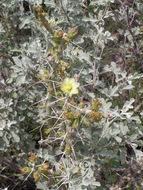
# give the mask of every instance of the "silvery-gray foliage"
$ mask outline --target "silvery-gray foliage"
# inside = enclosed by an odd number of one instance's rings
[[[53,37],[36,18],[34,8],[43,2],[40,0],[29,0],[29,7],[30,11],[26,12],[21,1],[16,0],[0,1],[2,13],[2,22],[0,25],[0,34],[1,40],[0,45],[2,48],[0,62],[0,86],[1,90],[0,95],[0,161],[2,162],[4,155],[10,155],[14,154],[19,164],[25,166],[18,154],[25,153],[25,163],[28,163],[28,155],[32,150],[36,155],[40,164],[44,162],[50,162],[52,172],[57,171],[62,164],[64,168],[61,172],[61,180],[48,184],[47,180],[42,178],[37,182],[37,187],[44,190],[53,189],[68,189],[70,190],[83,189],[91,190],[100,187],[102,189],[111,187],[117,180],[108,180],[106,174],[107,186],[102,180],[100,175],[102,168],[107,167],[119,168],[125,165],[129,154],[126,146],[129,145],[133,152],[130,159],[141,159],[143,155],[142,151],[137,148],[142,145],[143,128],[142,130],[142,112],[140,111],[142,107],[142,72],[139,74],[142,62],[142,55],[141,51],[142,45],[142,30],[141,32],[143,3],[139,0],[133,2],[131,6],[121,1],[107,0],[92,0],[88,2],[80,0],[63,0],[59,1],[49,0],[44,0],[47,7],[47,13],[46,17],[54,31],[62,29],[66,32],[74,26],[78,26],[78,35],[69,43],[67,47],[62,53],[62,59],[66,62],[70,63],[70,68],[68,71],[68,77],[78,77],[80,84],[80,94],[77,98],[77,103],[81,99],[87,102],[85,107],[87,112],[93,99],[98,98],[101,103],[100,111],[104,117],[98,122],[90,122],[88,127],[81,120],[80,127],[73,136],[73,141],[75,141],[73,155],[66,156],[63,152],[62,147],[65,142],[67,133],[64,129],[63,135],[57,136],[57,128],[60,128],[65,121],[62,120],[64,106],[67,102],[61,107],[58,98],[59,85],[63,79],[58,73],[57,68],[49,58]],[[48,68],[55,94],[51,103],[51,96],[47,91],[51,82],[40,80],[37,74],[44,68]],[[55,133],[51,136],[43,137],[43,128],[49,129]],[[58,121],[57,126],[50,124],[50,118]],[[76,105],[71,108],[76,111],[81,109]],[[77,175],[78,166],[81,173]],[[35,147],[38,142],[38,149]],[[137,15],[137,20],[133,19]],[[70,123],[68,127],[72,127]],[[23,175],[23,179],[27,178]]]

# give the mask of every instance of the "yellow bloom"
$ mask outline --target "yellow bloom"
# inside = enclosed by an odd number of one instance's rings
[[[61,86],[61,90],[65,93],[69,94],[69,96],[72,96],[74,94],[78,94],[78,91],[79,83],[76,82],[74,78],[65,78]]]

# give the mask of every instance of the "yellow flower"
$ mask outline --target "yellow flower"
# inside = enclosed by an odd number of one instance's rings
[[[61,86],[61,90],[65,93],[69,94],[69,96],[72,96],[74,94],[78,94],[78,91],[79,83],[76,82],[74,78],[65,78]]]

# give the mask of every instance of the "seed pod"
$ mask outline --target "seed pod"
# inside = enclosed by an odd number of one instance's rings
[[[57,45],[58,44],[61,42],[64,32],[63,30],[58,30],[60,31],[55,31],[54,36],[54,41]]]
[[[37,6],[35,9],[38,15],[42,12],[42,7],[41,6]]]
[[[37,162],[37,158],[36,158],[35,154],[31,153],[29,159],[30,162],[32,163],[36,163]]]
[[[91,104],[91,109],[97,111],[98,111],[100,107],[100,103],[99,99],[94,99]]]
[[[77,35],[78,31],[77,27],[72,27],[74,28],[70,29],[67,35],[68,38],[71,39],[75,37]]]
[[[78,119],[80,115],[80,113],[78,112],[74,112],[73,115],[74,119]]]
[[[102,116],[103,115],[99,112],[95,111],[91,111],[89,114],[89,116],[92,120],[93,118],[93,121],[98,122],[101,120]]]
[[[33,174],[34,181],[37,182],[39,181],[40,177],[40,175],[38,171],[35,171]]]
[[[20,169],[21,173],[25,174],[29,174],[31,172],[31,168],[29,167],[24,167]]]
[[[42,168],[44,172],[45,171],[48,170],[49,166],[47,163],[43,163],[45,164],[42,164]]]
[[[73,118],[73,113],[71,112],[65,112],[64,115],[65,119],[70,120],[74,119]]]

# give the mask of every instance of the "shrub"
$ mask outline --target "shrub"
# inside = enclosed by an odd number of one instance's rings
[[[142,149],[142,79],[143,75],[142,58],[142,17],[143,3],[139,0],[133,2],[108,0],[80,0],[74,1],[70,0],[28,1],[9,0],[0,2],[1,16],[0,32],[1,42],[1,70],[0,77],[1,81],[0,114],[0,147],[1,155],[0,159],[1,175],[0,180],[1,188],[14,188],[10,180],[6,181],[2,179],[16,180],[18,189],[20,184],[33,179],[33,188],[45,189],[67,189],[71,190],[78,189],[117,189],[121,188],[136,189],[141,189],[143,185],[140,177],[132,174],[131,164],[134,163],[136,172],[141,174],[140,166],[143,154]],[[129,177],[125,178],[126,173]]]

